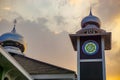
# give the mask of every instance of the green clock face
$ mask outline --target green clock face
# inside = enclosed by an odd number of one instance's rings
[[[92,55],[97,53],[99,47],[97,42],[92,40],[87,40],[89,41],[85,41],[82,47],[83,52],[88,55]]]

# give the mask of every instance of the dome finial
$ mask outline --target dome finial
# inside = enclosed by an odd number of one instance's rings
[[[16,33],[16,29],[15,29],[17,21],[15,18],[14,22],[14,26],[11,32]]]
[[[92,6],[90,6],[90,11],[89,15],[92,16]]]
[[[90,6],[90,11],[89,15],[82,19],[84,20],[81,21],[81,25],[83,29],[84,28],[88,25],[94,25],[99,28],[100,28],[100,23],[101,25],[100,19],[92,14],[92,6]]]

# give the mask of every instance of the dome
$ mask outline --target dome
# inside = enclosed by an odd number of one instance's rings
[[[10,33],[3,33],[5,34],[1,35],[0,39],[0,42],[8,41],[9,40],[21,43],[22,44],[24,44],[24,41],[22,36],[16,33],[8,32]]]
[[[85,26],[89,24],[95,25],[99,28],[101,24],[100,19],[97,17],[92,15],[91,9],[90,12],[89,16],[85,17],[81,22],[82,29],[83,28],[87,27]]]
[[[19,48],[21,51],[22,52],[26,51],[25,50],[25,46],[26,46],[23,36],[22,36],[16,32],[15,26],[12,31],[7,33],[5,33],[2,35],[1,35],[0,39],[0,43],[4,44],[6,47],[5,43],[10,43],[8,44],[10,45],[7,44],[7,46],[11,46],[10,44],[13,43],[14,43],[14,46]],[[13,44],[12,45],[13,47]],[[2,44],[2,46],[3,46],[3,45]]]

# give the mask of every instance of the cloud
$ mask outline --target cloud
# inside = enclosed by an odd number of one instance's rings
[[[119,15],[120,11],[120,8],[119,10],[120,5],[120,1],[118,0],[108,0],[110,1],[106,0],[98,0],[99,2],[98,11],[99,15],[104,16],[104,19],[109,22],[110,21],[115,19],[113,18],[117,18],[120,14]]]
[[[12,9],[9,7],[5,7],[2,9],[7,10],[8,10],[8,11]]]
[[[115,75],[113,76],[118,75],[120,75],[120,69],[119,71],[120,63],[119,65],[120,61],[120,44],[119,46],[118,42],[113,41],[112,46],[112,50],[107,52],[106,55],[106,62],[107,60],[106,64],[107,68],[106,67],[107,71],[107,74],[110,75]]]
[[[56,20],[57,25],[66,24],[65,22],[65,18],[62,16],[54,16],[55,22]]]
[[[73,48],[72,47],[69,37],[68,32],[64,31],[60,33],[56,34],[47,28],[48,27],[47,23],[48,25],[48,20],[46,18],[42,17],[40,18],[36,21],[25,20],[21,18],[19,18],[20,20],[19,22],[19,19],[16,27],[17,32],[22,35],[23,35],[27,44],[27,49],[25,53],[25,55],[26,55],[33,58],[46,62],[51,63],[56,65],[65,67],[70,69],[74,69],[74,71],[76,66],[75,60],[76,60]],[[0,20],[0,27],[1,25],[0,34],[6,33],[4,32],[9,32],[11,31],[13,27],[13,23],[10,22],[6,20],[2,20],[1,22]]]
[[[115,76],[120,76],[120,71],[119,67],[120,69],[120,63],[119,65],[120,61],[120,39],[119,41],[120,37],[118,37],[120,34],[120,22],[119,24],[120,20],[120,8],[119,10],[120,5],[120,1],[118,0],[98,0],[98,4],[94,7],[96,7],[97,15],[98,13],[100,20],[101,18],[102,24],[101,28],[103,28],[107,31],[112,32],[112,50],[108,51],[106,51],[106,64],[107,68],[105,69],[107,69],[107,73],[108,77],[112,76],[112,77]],[[114,80],[115,80],[115,77],[114,78]],[[117,78],[116,80],[118,80]]]
[[[57,0],[53,1],[49,0],[12,0],[14,1],[8,0],[1,0],[0,2],[1,6],[0,4],[0,9],[2,8],[2,10],[0,10],[0,16],[1,19],[5,19],[11,21],[12,21],[16,18],[22,17],[25,20],[38,21],[36,20],[42,17],[45,17],[47,20],[48,29],[49,29],[54,32],[57,33],[59,33],[63,31],[72,32],[74,32],[74,28],[76,28],[76,24],[77,25],[79,24],[77,20],[78,20],[78,18],[76,19],[73,17],[77,17],[81,15],[79,14],[82,14],[80,10],[79,10],[81,5],[84,1],[85,4],[85,1],[79,0]],[[78,6],[73,5],[71,4],[75,4]],[[58,8],[59,7],[61,8]]]
[[[38,23],[33,22],[21,23],[22,24],[22,28],[26,30],[23,31],[28,31],[23,34],[28,34],[24,37],[28,39],[27,43],[28,42],[29,43],[28,46],[29,49],[27,53],[32,57],[36,58],[43,61],[51,63],[62,66],[70,68],[75,70],[75,65],[77,64],[73,61],[75,61],[75,55],[73,50],[71,44],[68,34],[69,33],[65,31],[58,34],[56,34],[47,28],[48,25],[46,24],[49,23],[45,21],[48,21],[44,18],[42,18],[38,20]],[[73,58],[70,62],[69,58],[70,59]],[[25,20],[24,22],[26,22]],[[71,63],[72,61],[72,65]]]

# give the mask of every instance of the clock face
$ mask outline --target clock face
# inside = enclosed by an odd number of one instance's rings
[[[85,41],[83,44],[82,49],[85,54],[89,55],[93,55],[97,53],[99,48],[99,47],[97,42],[92,40],[87,40],[89,41]]]

